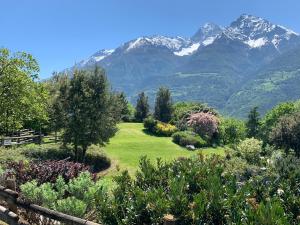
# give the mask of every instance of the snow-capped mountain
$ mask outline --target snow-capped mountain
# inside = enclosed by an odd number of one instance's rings
[[[88,59],[80,61],[80,62],[75,65],[77,69],[84,68],[86,66],[91,66],[102,60],[113,53],[116,50],[112,49],[108,50],[103,49],[90,56]]]
[[[151,101],[158,86],[169,86],[172,90],[176,100],[184,100],[205,102],[221,110],[226,109],[227,104],[239,106],[240,102],[230,102],[238,98],[229,98],[234,94],[238,93],[244,84],[257,78],[258,72],[282,55],[300,46],[300,35],[284,26],[274,24],[265,19],[251,15],[243,14],[227,27],[222,27],[212,23],[205,23],[191,38],[175,37],[170,37],[158,35],[145,37],[139,37],[124,44],[112,50],[100,50],[85,60],[81,61],[73,67],[64,71],[69,72],[77,68],[91,68],[96,64],[104,68],[114,89],[124,91],[133,102],[139,92],[144,89],[149,95]],[[248,108],[244,107],[242,112],[246,112]],[[273,106],[269,103],[268,107]]]
[[[300,35],[293,31],[282,26],[273,24],[265,19],[250,15],[244,14],[232,23],[229,27],[224,30],[224,33],[229,37],[233,39],[241,40],[252,48],[259,48],[266,45],[273,45],[276,49],[280,48],[282,42],[285,42],[298,37]]]
[[[154,36],[152,37],[141,37],[129,42],[125,44],[126,52],[139,48],[142,48],[147,46],[164,47],[172,51],[176,51],[181,49],[187,46],[192,42],[188,39],[187,39],[177,36],[179,37],[172,37],[158,36]]]
[[[203,25],[205,26],[200,27],[200,29],[193,35],[192,40],[195,42],[205,42],[205,40],[210,40],[216,37],[222,33],[224,29],[224,28],[221,27],[213,23],[207,23]]]

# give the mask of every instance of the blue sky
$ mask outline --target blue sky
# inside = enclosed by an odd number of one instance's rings
[[[125,42],[140,36],[157,34],[190,37],[204,22],[213,22],[225,26],[234,20],[242,13],[247,13],[263,17],[275,23],[283,25],[300,33],[300,0],[173,0],[0,0],[1,11],[0,16],[0,47],[5,47],[15,51],[26,51],[34,55],[40,64],[41,70],[40,76],[44,78],[49,77],[53,71],[59,71],[89,56],[98,50],[105,48],[114,48]]]

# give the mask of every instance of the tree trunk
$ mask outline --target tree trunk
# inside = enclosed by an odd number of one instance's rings
[[[87,149],[87,146],[83,146],[82,151],[82,155],[81,160],[82,164],[84,162]]]
[[[78,146],[76,143],[74,147],[75,151],[75,161],[79,162],[78,161]]]
[[[57,131],[55,129],[55,143],[57,143]]]

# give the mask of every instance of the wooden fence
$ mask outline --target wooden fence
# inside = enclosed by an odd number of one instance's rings
[[[35,131],[29,130],[21,130],[9,136],[7,136],[0,138],[0,146],[4,146],[8,147],[9,146],[20,145],[30,143],[41,143],[43,136],[40,134],[36,134]]]
[[[7,204],[7,208],[0,206],[0,220],[4,221],[10,225],[28,225],[27,221],[23,221],[21,217],[18,216],[18,207],[25,210],[36,214],[45,218],[60,222],[59,224],[80,225],[102,225],[97,223],[96,223],[79,218],[68,215],[52,210],[39,206],[34,204],[28,203],[20,199],[18,193],[10,189],[0,186],[0,199],[4,200]]]
[[[28,203],[20,199],[18,193],[10,189],[4,187],[0,185],[0,200],[4,200],[7,204],[8,208],[6,208],[0,205],[0,221],[4,221],[6,223],[10,225],[30,225],[26,221],[22,220],[22,218],[18,216],[18,208],[24,209],[24,210],[32,212],[44,218],[50,219],[57,222],[61,222],[58,224],[79,225],[101,225],[101,224],[93,222],[72,216],[52,210],[39,206],[34,204]],[[168,214],[163,217],[164,225],[176,225],[176,220],[173,215]]]

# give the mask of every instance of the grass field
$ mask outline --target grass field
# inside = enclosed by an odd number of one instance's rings
[[[208,148],[200,150],[194,151],[190,151],[177,145],[173,143],[171,137],[158,137],[147,134],[143,131],[143,124],[139,123],[123,123],[119,125],[119,130],[115,137],[111,139],[109,144],[104,149],[105,153],[112,159],[113,163],[112,170],[114,170],[114,166],[118,165],[121,170],[126,169],[132,174],[138,167],[140,157],[146,155],[150,160],[154,162],[157,158],[161,158],[162,160],[169,161],[177,158],[181,156],[185,156],[186,157],[194,155],[201,151],[204,154],[210,154],[214,153],[219,154],[223,154],[223,148]],[[111,171],[113,175],[115,173]]]

